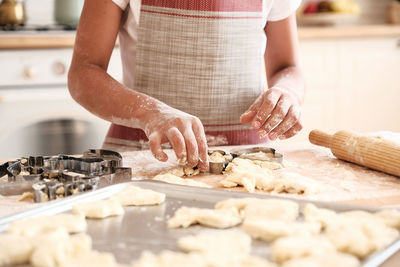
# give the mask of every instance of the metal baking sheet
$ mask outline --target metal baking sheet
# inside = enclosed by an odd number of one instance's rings
[[[120,263],[130,263],[139,257],[142,251],[147,250],[156,253],[166,249],[177,251],[177,239],[184,236],[205,232],[228,231],[212,229],[196,225],[185,229],[168,229],[165,222],[174,214],[175,210],[182,206],[205,208],[213,208],[216,202],[230,198],[252,197],[257,198],[280,198],[276,197],[256,194],[223,191],[219,190],[184,186],[163,183],[158,181],[141,180],[128,183],[118,184],[92,192],[54,201],[40,207],[0,219],[0,231],[4,231],[11,221],[32,216],[45,215],[51,215],[70,211],[73,203],[91,201],[107,198],[131,184],[167,194],[166,202],[158,206],[136,207],[125,207],[125,216],[112,217],[101,220],[87,220],[88,224],[87,233],[92,237],[94,249],[106,252],[112,252]],[[367,267],[378,266],[400,249],[400,238],[386,248],[373,254],[362,262],[362,266]],[[301,207],[306,203],[313,203],[323,208],[328,208],[336,211],[361,210],[373,212],[379,209],[360,206],[335,204],[331,203],[289,199],[299,203]],[[269,258],[269,254],[266,242],[253,240],[252,254]],[[239,229],[236,227],[231,230]]]

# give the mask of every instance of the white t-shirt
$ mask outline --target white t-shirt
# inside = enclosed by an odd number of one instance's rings
[[[124,18],[120,30],[119,35],[122,51],[121,51],[123,70],[123,81],[126,86],[132,88],[134,83],[133,81],[135,70],[135,64],[137,40],[137,32],[140,14],[141,0],[111,0],[124,11]],[[263,0],[263,10],[265,25],[269,21],[278,21],[286,18],[292,14],[299,6],[302,0]],[[263,42],[266,44],[266,37]]]

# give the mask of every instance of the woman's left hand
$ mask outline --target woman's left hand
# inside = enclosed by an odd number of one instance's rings
[[[241,123],[246,124],[251,124],[258,133],[259,137],[262,138],[268,136],[270,140],[282,139],[286,139],[294,136],[303,128],[301,116],[300,98],[292,91],[276,87],[272,87],[260,96],[241,117]]]

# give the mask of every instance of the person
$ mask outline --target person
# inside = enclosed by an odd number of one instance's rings
[[[170,143],[179,161],[186,162],[189,167],[198,166],[200,170],[208,170],[207,146],[224,145],[255,144],[292,137],[302,129],[301,106],[305,88],[302,74],[299,67],[297,30],[295,12],[301,0],[140,0],[86,0],[83,9],[77,31],[73,57],[68,76],[70,94],[75,100],[92,113],[112,123],[104,143],[105,148],[121,146],[131,149],[142,148],[147,141],[154,156],[161,161],[167,161],[168,157],[161,144]],[[123,70],[123,83],[118,82],[106,72],[118,34]]]

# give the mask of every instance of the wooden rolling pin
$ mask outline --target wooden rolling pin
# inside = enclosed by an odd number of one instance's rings
[[[383,138],[378,137],[362,135],[347,131],[340,131],[332,135],[323,132],[318,130],[314,130],[310,132],[309,137],[310,142],[316,145],[330,148],[334,156],[340,159],[354,163],[400,177],[400,145],[394,142],[382,139]]]

